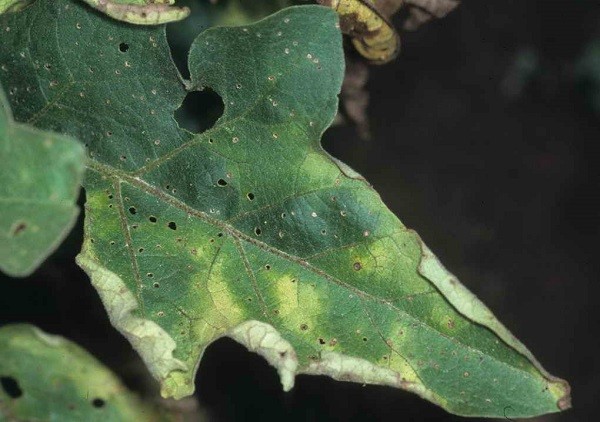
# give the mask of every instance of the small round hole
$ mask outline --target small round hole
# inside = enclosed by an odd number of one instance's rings
[[[10,397],[14,399],[21,397],[23,393],[16,379],[12,377],[0,377],[0,384],[5,393]]]
[[[99,398],[96,398],[92,400],[92,405],[96,408],[101,408],[105,406],[105,402],[103,399]]]
[[[177,226],[175,222],[172,221],[168,223],[168,227],[172,230],[177,230]]]
[[[253,201],[255,199],[255,195],[251,192],[250,191],[247,195],[248,200]]]
[[[129,49],[129,45],[127,43],[123,42],[119,44],[119,51],[123,53],[127,52]]]

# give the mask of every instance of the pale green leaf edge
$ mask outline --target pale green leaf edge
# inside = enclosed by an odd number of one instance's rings
[[[570,386],[565,380],[551,375],[548,371],[546,371],[525,345],[518,340],[493,314],[491,310],[467,288],[452,274],[447,270],[435,255],[425,244],[417,233],[413,231],[420,244],[422,252],[418,270],[421,275],[431,282],[458,312],[472,321],[489,329],[508,345],[528,359],[534,366],[549,382],[549,389],[557,400],[557,405],[560,410],[565,410],[571,407]]]
[[[186,18],[191,13],[188,7],[174,7],[175,0],[156,0],[152,1],[144,0],[127,0],[123,1],[105,0],[82,0],[87,4],[114,19],[132,24],[141,25],[157,25],[181,20]]]

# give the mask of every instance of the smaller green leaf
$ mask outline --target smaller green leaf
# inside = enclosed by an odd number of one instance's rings
[[[131,392],[105,367],[86,351],[77,345],[61,337],[47,334],[35,327],[27,324],[14,324],[0,328],[0,420],[35,421],[157,421],[170,420],[169,414],[157,406],[142,402],[136,395]]]
[[[186,7],[174,7],[175,0],[83,0],[88,4],[109,16],[117,20],[139,25],[156,25],[181,20],[187,17],[191,11]]]
[[[84,149],[77,141],[69,137],[39,130],[13,121],[12,114],[0,86],[0,154],[2,161],[0,168],[0,253],[0,270],[12,276],[25,276],[34,271],[37,267],[60,243],[73,226],[79,211],[75,203],[77,198],[84,171]]]

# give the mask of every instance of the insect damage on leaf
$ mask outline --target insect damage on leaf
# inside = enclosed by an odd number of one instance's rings
[[[426,258],[421,240],[391,213],[363,177],[324,153],[318,141],[335,116],[344,69],[341,36],[334,11],[320,6],[291,7],[251,26],[208,29],[195,40],[189,54],[190,81],[182,83],[170,56],[164,28],[126,26],[94,14],[74,0],[39,0],[30,9],[0,19],[0,27],[28,28],[28,38],[11,30],[0,47],[1,81],[13,80],[18,89],[11,101],[19,121],[35,118],[36,125],[83,137],[89,152],[86,198],[85,244],[78,261],[91,276],[114,323],[138,349],[167,396],[181,397],[192,393],[198,363],[207,347],[221,336],[232,336],[270,361],[280,373],[284,387],[289,389],[297,373],[322,373],[339,379],[390,385],[408,389],[457,414],[501,417],[506,406],[513,408],[515,418],[559,411],[568,390],[567,383],[548,376],[515,342],[505,343],[502,333],[471,319],[462,305],[467,302],[480,307],[464,289],[453,290],[453,303],[440,291],[448,277]],[[173,115],[189,91],[209,87],[223,99],[224,111],[213,127],[197,135],[178,127]],[[43,93],[28,93],[26,86],[43,86]],[[34,20],[51,22],[42,26],[27,25]],[[143,348],[137,338],[150,333]]]
[[[381,64],[386,63],[394,59],[400,51],[400,38],[393,26],[368,0],[316,0],[321,4],[333,8],[340,16],[340,27],[342,32],[351,36],[353,45],[361,55],[372,62]]]
[[[129,23],[140,25],[156,25],[181,20],[185,18],[189,15],[190,11],[188,7],[174,7],[175,0],[82,0],[93,7],[104,13],[112,18]]]

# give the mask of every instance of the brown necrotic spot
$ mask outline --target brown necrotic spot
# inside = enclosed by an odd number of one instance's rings
[[[304,323],[300,325],[300,329],[303,331],[309,330],[308,329],[308,325]]]
[[[353,264],[353,269],[356,271],[358,271],[362,269],[362,264],[358,261]]]
[[[13,225],[13,227],[11,231],[11,235],[14,237],[21,235],[25,232],[27,228],[27,224],[23,221],[20,221]]]

